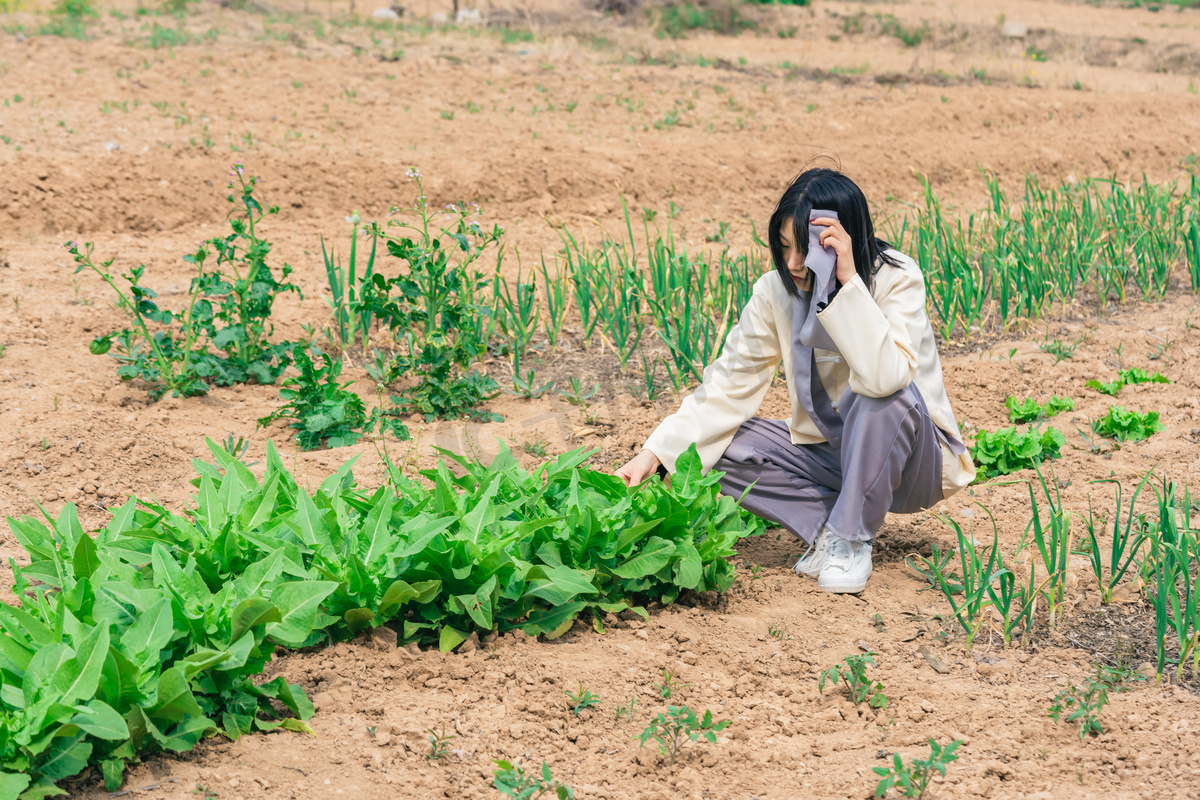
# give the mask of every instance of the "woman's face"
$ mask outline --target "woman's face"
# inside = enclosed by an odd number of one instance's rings
[[[809,278],[809,271],[804,262],[804,256],[795,244],[793,226],[786,222],[780,226],[779,231],[785,265],[795,281],[798,288],[807,289]]]

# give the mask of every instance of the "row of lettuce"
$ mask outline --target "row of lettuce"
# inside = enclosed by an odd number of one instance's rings
[[[313,707],[301,687],[281,678],[255,683],[277,647],[304,648],[386,624],[396,627],[401,641],[452,649],[474,633],[521,631],[556,638],[581,618],[602,630],[604,615],[676,600],[682,591],[725,591],[734,579],[729,559],[739,538],[762,532],[762,522],[719,494],[716,474],[703,475],[694,448],[682,457],[671,486],[656,480],[628,489],[619,478],[582,466],[591,453],[577,449],[526,472],[506,449],[488,466],[450,454],[419,483],[391,468],[387,484],[371,492],[356,485],[349,462],[311,493],[299,485],[269,446],[261,482],[244,463],[210,442],[215,462],[196,461],[195,501],[183,516],[154,503],[130,500],[94,538],[84,531],[71,504],[56,518],[8,520],[31,563],[13,567],[20,606],[0,605],[0,800],[26,800],[63,793],[57,782],[97,767],[110,791],[121,785],[126,765],[154,751],[187,751],[213,732],[230,737],[277,728],[306,732]]]

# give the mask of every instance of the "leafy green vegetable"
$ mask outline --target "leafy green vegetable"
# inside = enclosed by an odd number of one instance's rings
[[[1004,402],[1009,411],[1010,421],[1014,423],[1026,423],[1048,418],[1064,411],[1074,410],[1075,404],[1072,399],[1052,395],[1045,404],[1039,404],[1031,397],[1018,402],[1015,396],[1008,396]]]
[[[526,473],[506,448],[487,466],[441,451],[465,472],[457,477],[443,462],[419,483],[389,466],[390,484],[370,492],[356,488],[349,461],[311,494],[299,486],[270,444],[261,483],[236,457],[209,441],[215,462],[196,461],[196,497],[183,516],[155,503],[129,501],[93,539],[81,527],[74,506],[67,504],[57,519],[9,518],[9,526],[32,563],[23,567],[10,559],[19,606],[0,606],[0,798],[54,794],[56,782],[96,765],[111,790],[119,787],[126,763],[154,750],[186,751],[214,730],[234,739],[252,731],[282,729],[307,733],[313,707],[301,689],[281,678],[255,683],[277,647],[307,647],[391,622],[402,631],[402,641],[455,647],[472,632],[522,630],[529,635],[562,636],[583,613],[600,629],[602,614],[641,608],[645,601],[673,602],[683,590],[724,591],[733,582],[732,547],[742,537],[762,532],[763,523],[718,493],[719,472],[704,476],[694,447],[681,457],[671,488],[655,480],[630,489],[617,477],[580,466],[591,454],[577,449]]]
[[[258,420],[258,426],[263,427],[278,419],[293,419],[291,428],[297,431],[296,441],[302,450],[313,450],[323,446],[336,447],[354,444],[365,434],[378,428],[381,433],[390,432],[401,440],[409,439],[408,428],[396,418],[397,412],[375,408],[368,414],[362,399],[347,388],[354,382],[338,383],[343,363],[313,349],[322,362],[318,367],[309,355],[298,349],[294,354],[298,375],[284,379],[280,394],[285,403],[269,415]]]
[[[1104,416],[1091,422],[1091,428],[1095,434],[1120,441],[1138,441],[1146,439],[1165,428],[1159,420],[1159,412],[1148,412],[1142,413],[1128,410],[1121,406],[1112,406]]]
[[[1034,467],[1046,459],[1060,459],[1060,448],[1065,442],[1065,435],[1052,427],[1040,432],[1033,429],[1019,434],[1014,426],[1000,429],[994,433],[982,430],[977,433],[971,449],[971,455],[978,468],[978,480],[983,480]]]
[[[1160,373],[1150,375],[1140,368],[1132,368],[1120,371],[1117,378],[1111,382],[1102,383],[1095,379],[1087,381],[1085,385],[1107,395],[1115,397],[1125,385],[1132,385],[1146,383],[1170,384],[1169,380]]]

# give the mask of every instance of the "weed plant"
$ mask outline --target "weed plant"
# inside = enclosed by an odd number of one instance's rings
[[[487,231],[474,217],[478,211],[461,202],[440,213],[430,207],[419,171],[414,168],[407,173],[419,192],[414,207],[416,224],[392,218],[383,234],[389,255],[402,261],[407,268],[391,279],[378,271],[362,287],[359,302],[349,308],[352,314],[368,313],[391,333],[393,350],[377,357],[379,365],[372,376],[387,386],[404,377],[411,383],[398,396],[406,410],[423,414],[426,420],[465,416],[484,421],[500,420],[499,416],[477,408],[500,392],[496,380],[471,368],[485,352],[491,309],[482,297],[490,281],[473,267],[485,252],[500,241],[504,229],[497,225]]]
[[[574,800],[574,790],[569,786],[554,779],[547,763],[543,761],[540,774],[532,776],[527,775],[522,767],[516,766],[506,760],[498,759],[494,761],[496,768],[493,772],[493,785],[501,795],[519,800],[539,800],[544,797],[552,797],[558,800]]]
[[[80,246],[71,241],[65,245],[77,264],[76,273],[89,268],[117,293],[116,307],[126,315],[133,327],[101,335],[88,345],[93,355],[110,353],[119,362],[118,375],[122,380],[140,379],[149,385],[150,398],[157,400],[168,392],[180,398],[206,393],[210,382],[223,386],[253,381],[272,385],[291,361],[292,343],[271,343],[273,328],[269,320],[277,297],[284,292],[300,292],[296,286],[277,280],[266,260],[272,246],[258,235],[256,227],[266,216],[278,213],[278,206],[264,209],[254,195],[257,178],[247,178],[240,163],[233,166],[228,201],[236,207],[230,218],[231,234],[207,240],[195,251],[182,259],[194,267],[187,308],[177,313],[162,308],[154,301],[158,293],[143,284],[144,265],[118,275],[112,271],[113,259],[97,263],[91,243]],[[285,264],[280,275],[285,280],[292,268]],[[205,265],[215,255],[216,263],[211,269]]]
[[[1100,735],[1106,730],[1100,720],[1100,715],[1108,700],[1109,692],[1119,692],[1126,689],[1125,683],[1145,680],[1145,675],[1125,669],[1104,666],[1098,664],[1094,675],[1090,676],[1081,687],[1072,684],[1062,689],[1055,696],[1046,714],[1055,721],[1080,722],[1079,737],[1081,741],[1087,739],[1089,735]]]
[[[342,383],[338,381],[342,367],[342,361],[314,350],[313,354],[320,360],[319,365],[303,350],[296,350],[294,354],[298,375],[285,378],[280,394],[284,403],[269,415],[258,420],[258,426],[264,427],[279,419],[294,420],[289,427],[297,431],[296,442],[302,450],[312,450],[324,447],[332,448],[356,444],[363,435],[377,431],[381,434],[390,433],[402,441],[409,438],[408,428],[397,419],[399,410],[376,407],[368,413],[363,400],[349,389],[353,381]]]
[[[432,728],[427,730],[430,747],[430,752],[426,755],[426,759],[432,761],[438,760],[448,753],[449,743],[457,737],[453,734],[447,733],[444,722],[439,731]]]
[[[872,652],[859,655],[846,656],[841,663],[820,672],[818,678],[818,690],[822,694],[827,681],[836,685],[840,679],[845,683],[851,701],[856,704],[865,703],[872,708],[887,709],[888,702],[881,683],[868,678],[866,672],[868,666],[873,666]]]
[[[711,710],[706,710],[701,719],[692,708],[685,706],[669,706],[665,714],[660,712],[644,730],[638,738],[643,748],[648,741],[653,741],[658,745],[660,754],[668,757],[670,765],[674,765],[679,753],[686,744],[696,742],[702,739],[710,743],[716,743],[716,734],[731,724],[730,720],[714,721]]]
[[[664,668],[661,670],[662,684],[653,684],[661,699],[670,700],[675,693],[681,689],[689,687],[693,684],[681,682],[677,677]]]
[[[875,790],[875,797],[884,797],[891,789],[897,789],[902,796],[919,799],[924,797],[935,773],[945,777],[947,765],[958,758],[955,751],[962,742],[956,739],[944,747],[933,739],[929,739],[931,753],[929,757],[924,759],[914,759],[905,764],[898,753],[893,754],[893,764],[889,767],[874,767],[873,772],[882,777]]]
[[[590,707],[597,706],[600,702],[600,698],[589,690],[580,682],[577,692],[563,691],[567,698],[568,706],[571,710],[574,717],[578,717],[580,712]]]

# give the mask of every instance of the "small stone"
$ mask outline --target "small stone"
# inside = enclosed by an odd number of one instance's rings
[[[390,7],[376,8],[372,15],[376,20],[395,21],[400,19],[400,14]]]
[[[948,674],[951,669],[926,647],[923,646],[918,649],[918,652],[930,667],[939,674]]]
[[[1024,38],[1028,33],[1028,26],[1024,24],[1012,21],[1006,21],[1001,27],[1001,35],[1006,38]]]
[[[643,629],[635,631],[635,636],[641,639],[646,640],[648,639],[648,633]]]
[[[698,659],[696,655],[690,651],[685,651],[679,658],[686,664],[691,665],[695,665]]]
[[[387,747],[391,742],[391,734],[385,731],[376,731],[375,738],[376,744],[380,747]]]

